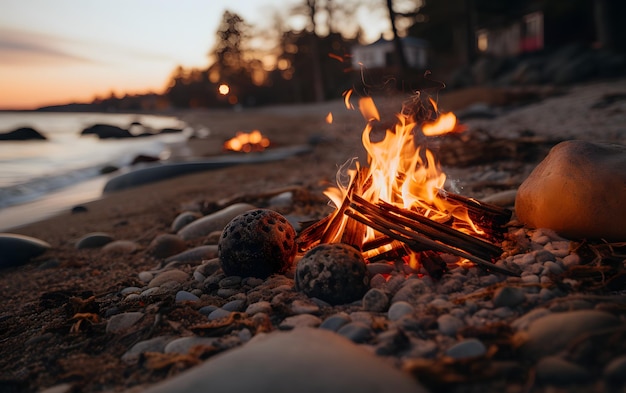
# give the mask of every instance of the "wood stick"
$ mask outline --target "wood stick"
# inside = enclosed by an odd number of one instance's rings
[[[515,272],[498,266],[479,257],[475,256],[451,246],[441,243],[419,235],[401,226],[377,216],[371,216],[365,217],[353,210],[346,210],[345,214],[384,234],[397,240],[401,241],[411,247],[423,248],[424,246],[431,250],[447,253],[470,260],[482,268],[493,271],[512,276],[520,276]]]

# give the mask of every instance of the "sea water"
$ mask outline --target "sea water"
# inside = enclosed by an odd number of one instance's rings
[[[92,181],[101,176],[101,170],[106,166],[125,167],[139,154],[166,158],[171,146],[184,143],[187,137],[186,133],[165,133],[146,137],[100,140],[94,135],[80,136],[81,130],[95,124],[109,124],[129,129],[134,133],[158,131],[164,128],[185,128],[185,124],[177,117],[138,114],[76,113],[18,112],[0,112],[0,133],[8,132],[20,127],[31,127],[45,136],[48,140],[10,141],[0,141],[0,209],[31,202],[82,182]]]

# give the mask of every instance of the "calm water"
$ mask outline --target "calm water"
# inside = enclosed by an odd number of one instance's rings
[[[185,124],[176,117],[129,114],[67,113],[4,112],[0,112],[0,133],[11,131],[19,127],[32,127],[47,137],[47,141],[0,141],[0,209],[36,200],[68,187],[100,177],[100,169],[106,165],[121,167],[128,165],[138,154],[166,157],[170,146],[183,143],[187,137],[181,133],[160,135],[134,139],[100,140],[94,136],[80,136],[80,132],[85,128],[97,123],[109,124],[127,128],[134,122],[139,122],[143,127],[158,130],[165,128],[184,128]],[[141,126],[133,126],[131,132],[143,132]]]

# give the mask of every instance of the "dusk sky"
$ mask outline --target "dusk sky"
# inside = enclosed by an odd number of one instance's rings
[[[45,105],[92,101],[96,96],[106,97],[113,91],[118,94],[131,93],[162,92],[172,72],[178,64],[187,67],[205,67],[209,65],[208,53],[214,45],[215,33],[226,9],[239,14],[247,22],[258,28],[271,27],[274,13],[286,11],[292,4],[303,3],[297,0],[128,0],[87,1],[83,0],[0,0],[0,109],[30,109]],[[373,40],[388,28],[388,20],[379,16],[367,22],[367,37]],[[289,24],[293,26],[299,24],[296,19]]]

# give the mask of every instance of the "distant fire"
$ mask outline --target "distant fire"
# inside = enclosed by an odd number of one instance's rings
[[[242,152],[256,152],[265,150],[266,148],[270,146],[270,140],[266,137],[258,130],[254,130],[249,133],[245,132],[237,132],[235,137],[232,138],[224,143],[224,149],[226,150]]]

